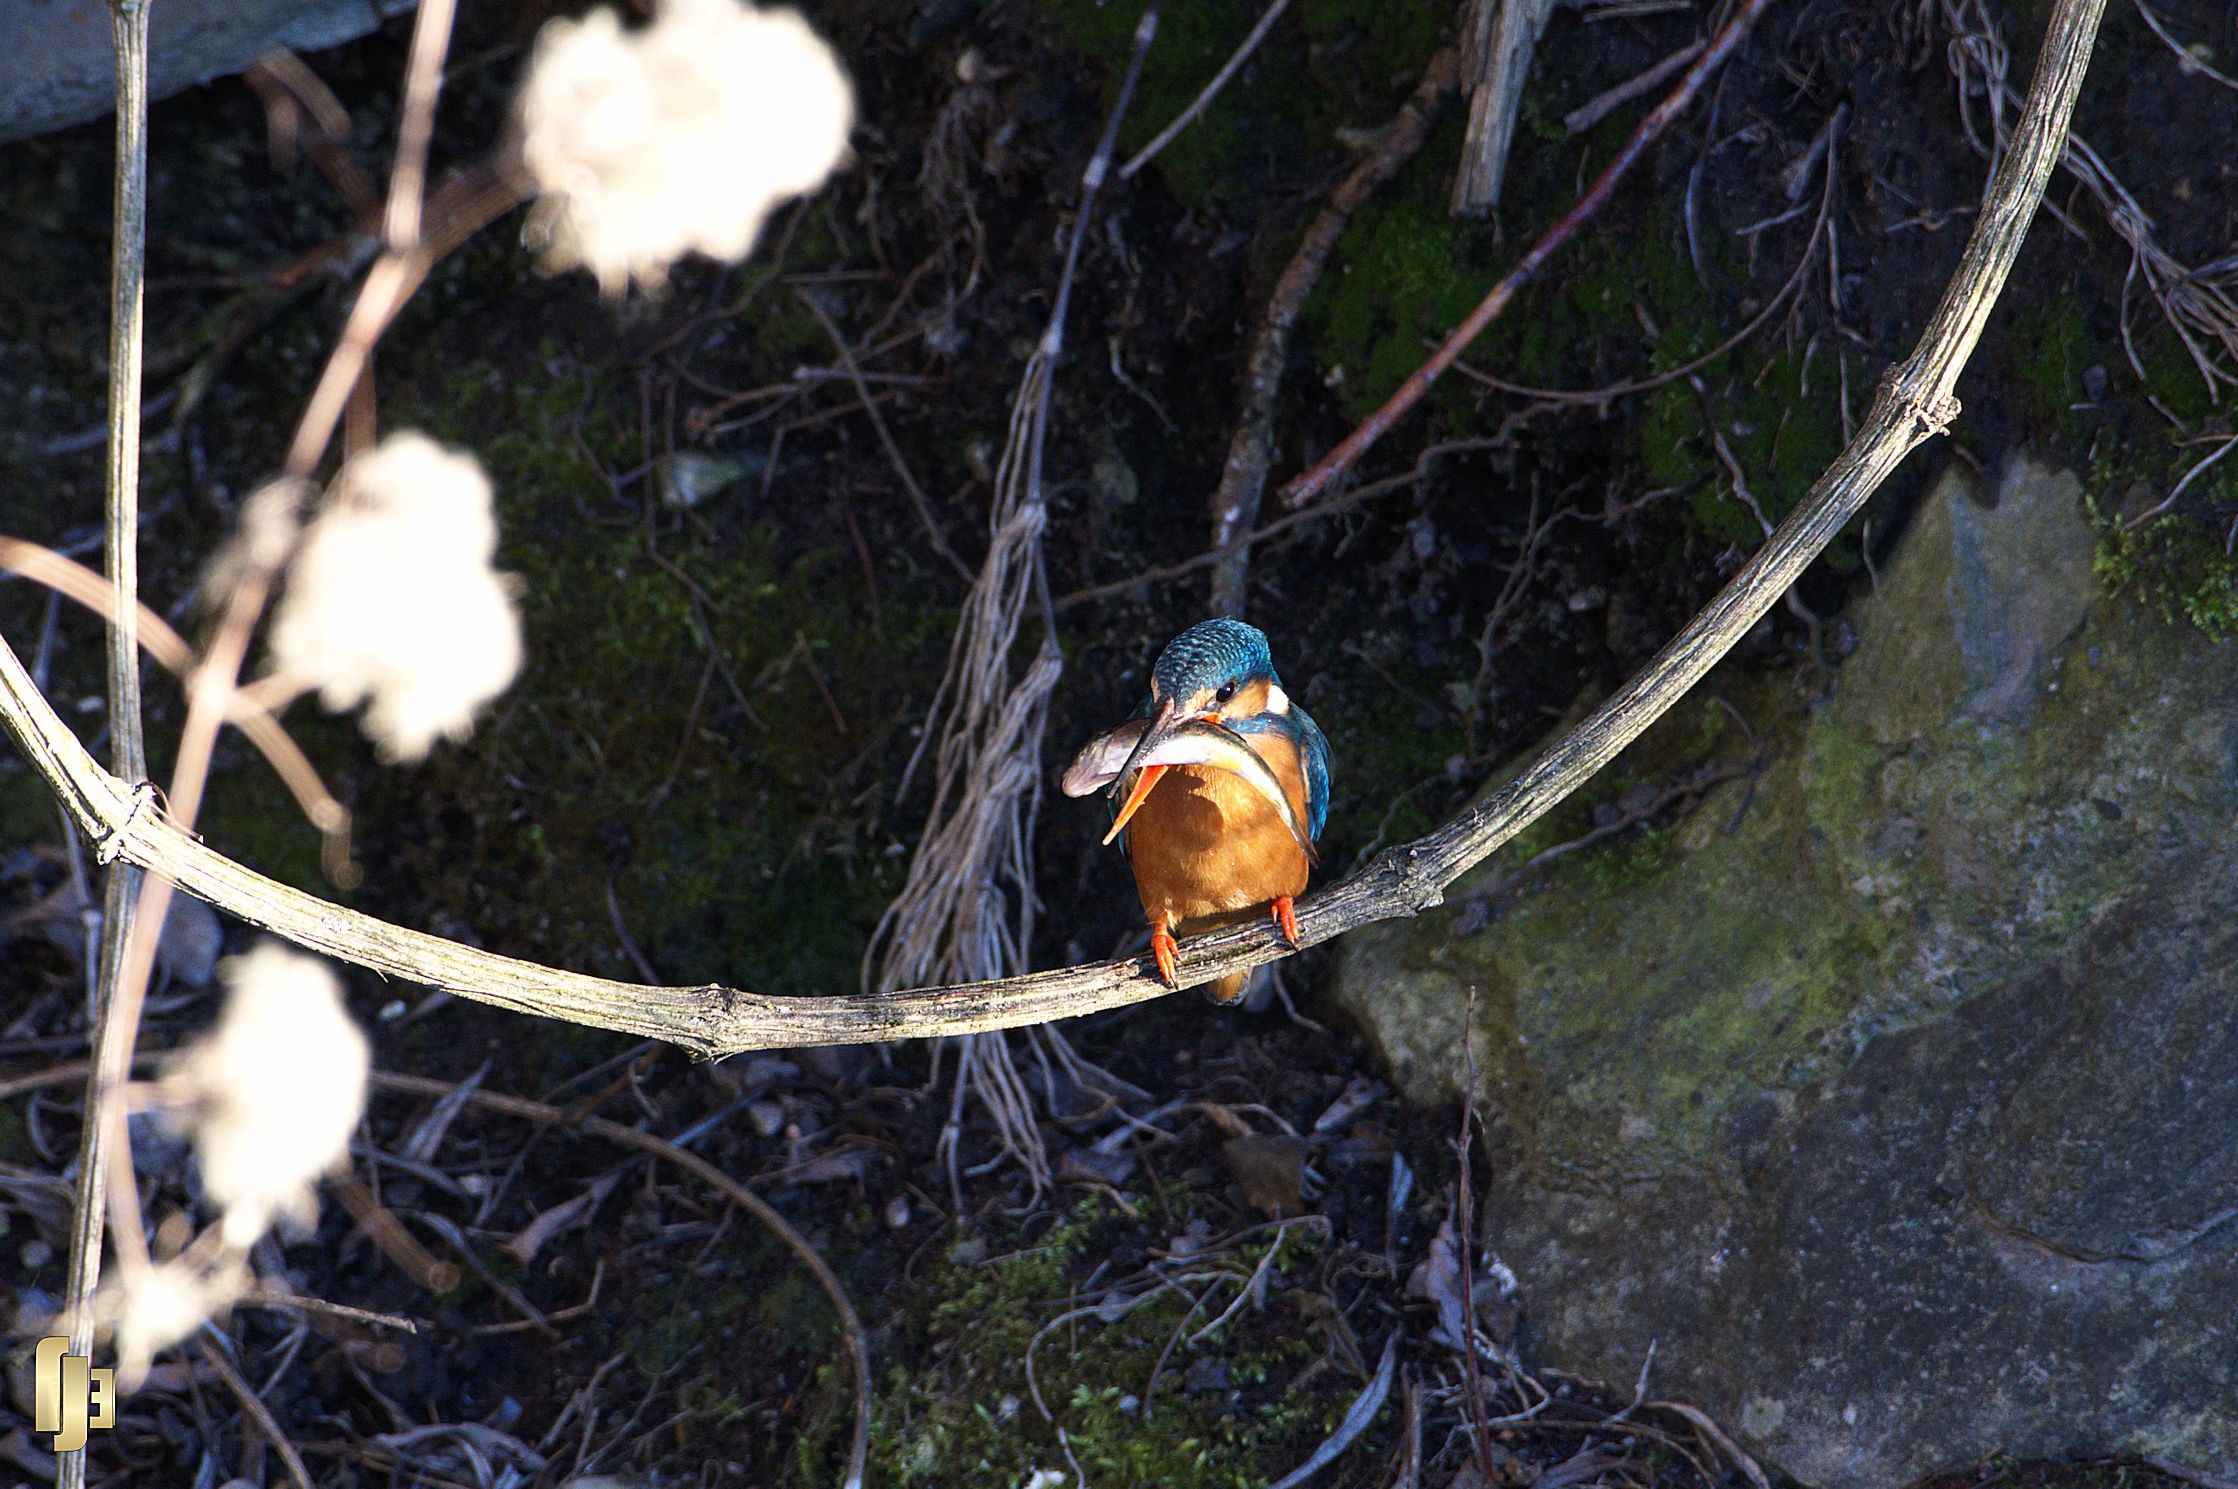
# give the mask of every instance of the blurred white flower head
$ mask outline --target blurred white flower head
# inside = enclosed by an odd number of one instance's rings
[[[304,687],[318,689],[327,708],[341,712],[369,700],[362,726],[389,760],[418,760],[439,736],[465,738],[477,709],[509,686],[521,662],[521,642],[509,579],[490,568],[497,538],[489,485],[472,457],[444,449],[421,434],[394,434],[346,466],[295,555],[269,637],[275,668]]]
[[[763,10],[731,0],[662,0],[655,23],[626,33],[612,10],[602,8],[580,21],[553,20],[541,32],[518,106],[525,163],[542,197],[531,225],[548,240],[547,263],[554,268],[587,267],[610,296],[634,280],[657,285],[671,262],[692,250],[731,262],[745,256],[774,204],[817,187],[842,158],[853,121],[852,91],[832,50],[791,10]]]
[[[136,1389],[156,1354],[188,1337],[209,1317],[231,1305],[245,1289],[246,1277],[238,1266],[226,1263],[205,1270],[183,1257],[153,1265],[120,1268],[114,1280],[104,1286],[95,1304],[96,1316],[111,1329],[123,1389]]]
[[[339,984],[324,962],[269,941],[246,955],[229,958],[219,969],[230,990],[217,1028],[176,1056],[163,1081],[166,1104],[194,1138],[205,1194],[224,1211],[222,1230],[227,1247],[244,1252],[278,1216],[305,1227],[317,1216],[312,1184],[343,1161],[364,1104],[369,1064],[368,1044],[343,1007]]]

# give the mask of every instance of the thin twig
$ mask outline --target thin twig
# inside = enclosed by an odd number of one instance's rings
[[[1667,128],[1691,103],[1705,80],[1734,52],[1770,0],[1742,0],[1731,20],[1695,61],[1674,91],[1641,121],[1616,155],[1575,205],[1540,237],[1423,365],[1346,439],[1282,491],[1282,503],[1293,509],[1304,505],[1344,475],[1373,444],[1416,403],[1469,344],[1502,313],[1518,291],[1608,202],[1617,186]]]
[[[936,552],[968,585],[975,577],[971,569],[953,550],[941,529],[930,502],[910,470],[885,421],[846,340],[817,297],[805,289],[793,287],[794,297],[808,310],[832,340],[843,371],[852,382],[859,399]]]
[[[1490,448],[1507,442],[1497,435],[1442,442],[1424,448],[1412,470],[1349,490],[1340,496],[1262,525],[1248,534],[1237,546],[1249,547],[1296,527],[1347,511],[1370,500],[1408,488],[1427,477],[1432,460],[1447,453]],[[1055,599],[1054,610],[1061,615],[1084,603],[1111,596],[1142,591],[1149,585],[1178,578],[1222,562],[1230,555],[1226,550],[1211,548],[1189,559],[1145,570],[1126,578],[1071,591]]]
[[[212,905],[337,958],[502,1007],[662,1039],[709,1057],[755,1049],[879,1041],[1010,1028],[1130,1005],[1169,991],[1141,960],[1092,964],[994,981],[824,997],[759,995],[715,985],[652,987],[568,974],[391,925],[266,879],[204,846],[98,765],[33,685],[12,648],[0,644],[0,724],[107,862],[120,857],[170,876]],[[1884,377],[1857,433],[1760,551],[1643,670],[1513,779],[1434,833],[1381,853],[1367,868],[1299,905],[1300,944],[1313,946],[1359,926],[1419,913],[1442,902],[1445,888],[1575,790],[1680,699],[1772,607],[1908,453],[1944,429],[1958,411],[1953,389],[2002,288],[2056,161],[2103,8],[2103,0],[2061,0],[2049,22],[2036,76],[1957,269],[1912,354]],[[1194,938],[1182,948],[1179,983],[1187,987],[1289,955],[1270,929],[1249,925]]]
[[[2121,522],[2121,530],[2133,533],[2146,523],[2172,507],[2194,480],[2229,454],[2234,446],[2238,446],[2238,435],[2220,436],[2218,448],[2196,464],[2176,483],[2167,496],[2150,508]]]
[[[326,789],[314,766],[268,708],[255,697],[252,689],[239,690],[229,719],[268,760],[311,823],[327,836],[326,857],[328,872],[341,882],[349,875],[335,872],[336,864],[347,865],[351,815]],[[0,537],[0,568],[25,577],[100,614],[110,613],[113,591],[105,579],[53,550],[18,539]],[[155,660],[183,681],[190,676],[196,660],[190,647],[157,612],[140,603],[135,607],[139,645]]]
[[[2179,70],[2187,74],[2195,73],[2203,75],[2226,88],[2238,91],[2238,80],[2217,70],[2192,52],[2167,30],[2157,15],[2144,0],[2131,0],[2136,9],[2151,30],[2178,58]]]
[[[1274,0],[1228,60],[1180,115],[1123,165],[1118,174],[1122,180],[1130,179],[1177,137],[1203,112],[1249,58],[1288,7],[1290,0]]]
[[[1562,123],[1569,133],[1576,134],[1588,131],[1617,109],[1659,86],[1699,55],[1706,43],[1698,39],[1633,77],[1613,86],[1564,116]]]

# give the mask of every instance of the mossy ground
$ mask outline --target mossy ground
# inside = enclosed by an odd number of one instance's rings
[[[914,1489],[968,1482],[1023,1483],[1036,1469],[1065,1468],[1067,1448],[1093,1482],[1172,1485],[1179,1489],[1247,1489],[1278,1477],[1332,1429],[1357,1385],[1313,1371],[1321,1386],[1291,1387],[1327,1347],[1283,1289],[1320,1251],[1319,1240],[1299,1227],[1240,1246],[1219,1265],[1246,1276],[1275,1248],[1267,1309],[1244,1308],[1232,1325],[1195,1344],[1188,1340],[1212,1321],[1173,1290],[1107,1320],[1092,1313],[1057,1326],[1115,1249],[1139,1234],[1139,1225],[1102,1197],[1085,1199],[1011,1256],[987,1258],[982,1242],[933,1264],[894,1342],[919,1365],[891,1367],[880,1384],[871,1462],[876,1482]],[[1223,1366],[1224,1388],[1191,1391],[1184,1382],[1199,1360]],[[1184,1225],[1192,1197],[1186,1185],[1171,1185],[1163,1198]],[[1161,1359],[1164,1371],[1148,1411],[1140,1404]]]

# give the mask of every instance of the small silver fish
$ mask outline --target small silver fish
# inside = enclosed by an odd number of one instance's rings
[[[1177,724],[1165,738],[1135,762],[1135,775],[1147,766],[1208,765],[1238,775],[1273,804],[1284,823],[1311,858],[1315,848],[1281,782],[1246,738],[1224,725],[1208,720],[1192,720]],[[1083,746],[1060,780],[1061,790],[1070,797],[1085,797],[1111,784],[1134,754],[1150,721],[1134,718],[1096,737]]]

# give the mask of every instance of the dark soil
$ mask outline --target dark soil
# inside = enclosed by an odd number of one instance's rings
[[[251,865],[397,921],[580,970],[799,993],[853,988],[863,939],[902,875],[926,803],[900,789],[961,600],[802,294],[846,330],[948,543],[975,564],[1010,398],[1050,306],[1062,233],[1136,13],[1098,0],[885,7],[838,0],[811,15],[848,60],[864,120],[853,170],[777,219],[746,266],[683,265],[662,293],[604,306],[583,276],[540,277],[509,218],[444,264],[380,352],[380,418],[475,450],[500,491],[504,566],[524,576],[530,670],[467,743],[406,771],[380,768],[352,725],[300,704],[289,723],[357,817],[364,885],[347,895],[320,878],[317,842],[249,751],[228,745],[204,828]],[[1455,1203],[1457,1117],[1375,1101],[1317,1133],[1330,1104],[1374,1069],[1355,1035],[1173,999],[1067,1030],[1080,1054],[1175,1112],[1104,1156],[1090,1150],[1115,1119],[1069,1081],[1044,1086],[1056,1187],[1037,1193],[968,1110],[956,1190],[936,1152],[950,1103],[923,1047],[718,1065],[357,977],[377,1065],[544,1098],[670,1135],[758,1189],[834,1264],[868,1324],[879,1401],[872,1483],[1014,1483],[1077,1452],[1090,1483],[1269,1483],[1327,1437],[1395,1334],[1404,1366],[1389,1408],[1319,1484],[1393,1483],[1409,1396],[1423,1415],[1424,1484],[1739,1481],[1740,1468],[1677,1416],[1609,1423],[1634,1386],[1570,1381],[1531,1348],[1528,1299],[1480,1298],[1517,1371],[1472,1385],[1406,1283]],[[1502,379],[1582,390],[1663,371],[1725,339],[1816,253],[1788,309],[1689,383],[1604,402],[1541,404],[1451,379],[1370,458],[1363,480],[1404,472],[1434,440],[1475,439],[1410,486],[1259,546],[1248,611],[1338,752],[1330,871],[1443,820],[1582,695],[1621,681],[1713,593],[1761,536],[1708,434],[1714,418],[1770,520],[1796,503],[1919,330],[1956,261],[1983,180],[1931,16],[1908,4],[1781,0],[1718,87],[1469,358]],[[844,1450],[849,1395],[829,1312],[785,1249],[693,1182],[588,1139],[467,1111],[423,1163],[393,1157],[426,1109],[378,1098],[360,1168],[421,1242],[465,1267],[452,1292],[430,1295],[330,1204],[316,1240],[269,1257],[302,1292],[420,1322],[412,1335],[297,1312],[241,1310],[223,1327],[320,1483],[558,1483],[592,1470],[670,1484],[828,1483]],[[1109,192],[1088,241],[1055,401],[1049,582],[1064,597],[1199,554],[1254,321],[1303,224],[1354,158],[1343,141],[1390,118],[1440,37],[1446,10],[1302,0],[1253,66],[1156,168]],[[274,467],[350,293],[332,274],[278,292],[274,271],[348,233],[349,216],[315,173],[274,169],[255,98],[234,80],[159,105],[153,127],[144,593],[180,617],[241,496]],[[1561,115],[1701,32],[1690,9],[1559,18],[1548,33],[1496,223],[1446,217],[1462,112],[1358,219],[1306,317],[1277,425],[1278,482],[1346,433],[1612,153],[1643,105],[1573,138]],[[2127,251],[2079,196],[2080,241],[2044,219],[1963,382],[1953,454],[1986,464],[2023,442],[2165,492],[2219,416],[2150,304],[2122,305]],[[0,148],[0,529],[89,555],[98,530],[105,326],[108,124]],[[2229,252],[2238,103],[2113,11],[2079,123],[2189,264]],[[1205,572],[1066,605],[1050,765],[1135,703],[1158,645],[1203,613]],[[213,1379],[185,1372],[140,1396],[93,1458],[104,1483],[278,1482],[278,1461]],[[1040,824],[1041,966],[1112,954],[1140,935],[1124,862],[1098,845],[1100,806],[1053,799]],[[1911,461],[1743,655],[1814,679],[1840,660],[1841,610],[1936,467]],[[543,7],[524,3],[465,15],[437,139],[439,174],[491,141]],[[84,1008],[76,939],[14,920],[0,975],[20,1066],[73,1057]],[[1065,1437],[1022,1394],[1021,1347],[1068,1308],[1155,1291],[1176,1274],[1265,1264],[1272,1279],[1221,1333],[1164,1354],[1238,1296],[1183,1311],[1176,1293],[1040,1343]],[[1174,8],[1121,143],[1136,148],[1180,108],[1251,23],[1247,8]],[[383,176],[405,30],[310,59],[356,119],[359,164]],[[6,1192],[0,1269],[27,1320],[60,1285],[66,1205],[30,1181]],[[0,764],[0,819],[19,907],[63,880],[55,813],[27,769]],[[102,727],[97,629],[72,614],[53,626],[50,694],[92,739]],[[0,1157],[51,1175],[75,1152],[75,1107],[38,1097],[0,1120]],[[2156,1483],[2146,1466],[1986,1465],[1944,1486]],[[1776,181],[1838,108],[1828,252],[1815,232],[1823,173],[1790,198]],[[732,459],[736,482],[688,510],[659,499],[678,451]],[[1494,1416],[1554,1395],[1479,1466],[1453,1430],[1480,1388]],[[28,659],[50,624],[42,595],[0,590],[0,632]],[[210,1016],[209,998],[160,1001],[143,1043],[161,1049]],[[2167,24],[2231,56],[2231,15],[2170,3]],[[597,1204],[537,1247],[508,1241],[590,1185]],[[2183,518],[2221,524],[2238,494],[2228,477],[2195,483]],[[2038,9],[1999,14],[2023,85]],[[159,679],[148,708],[159,762],[182,710]],[[1286,973],[1301,1014],[1324,1020],[1311,953]],[[1492,614],[1533,526],[1552,523],[1509,608]],[[149,1177],[151,1214],[192,1202],[177,1171]],[[436,1423],[481,1423],[499,1438],[398,1438]],[[2181,601],[2214,576],[2146,573]],[[1392,1205],[1394,1153],[1414,1185]]]

